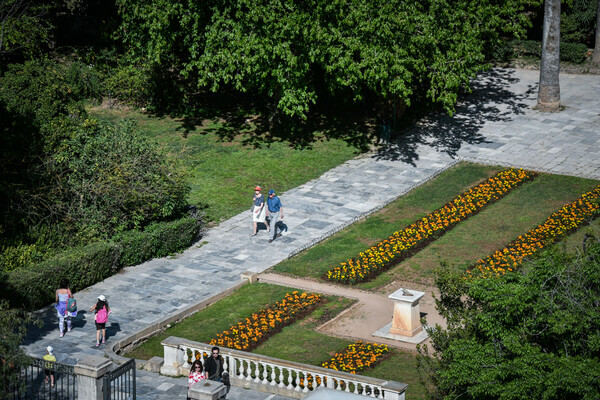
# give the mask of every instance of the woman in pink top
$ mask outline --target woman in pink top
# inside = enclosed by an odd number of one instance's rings
[[[189,376],[188,388],[191,388],[191,386],[200,381],[206,378],[204,374],[203,369],[202,362],[199,360],[195,360],[192,364],[190,371]]]

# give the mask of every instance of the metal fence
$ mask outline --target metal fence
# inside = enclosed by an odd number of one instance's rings
[[[136,372],[135,359],[131,359],[126,363],[107,373],[104,377],[103,387],[104,389],[104,400],[136,400]]]
[[[37,358],[31,358],[30,365],[22,369],[17,377],[17,381],[8,385],[8,394],[6,398],[12,400],[35,400],[39,399],[52,400],[75,400],[77,397],[77,379],[73,366],[54,362],[50,362]]]

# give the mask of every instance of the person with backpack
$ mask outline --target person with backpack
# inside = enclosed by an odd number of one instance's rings
[[[72,328],[72,323],[71,318],[77,316],[77,309],[76,302],[69,287],[69,281],[63,278],[60,282],[60,287],[56,291],[56,303],[54,306],[57,311],[57,315],[59,319],[59,330],[61,339],[64,335],[64,326],[65,318],[67,323],[67,331],[70,332]]]
[[[104,295],[99,295],[97,303],[88,311],[95,311],[96,339],[96,347],[100,346],[100,333],[102,333],[102,343],[106,343],[106,331],[105,327],[108,319],[108,315],[111,311]]]

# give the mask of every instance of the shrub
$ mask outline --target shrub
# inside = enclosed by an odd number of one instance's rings
[[[113,238],[113,240],[120,245],[122,249],[121,260],[124,266],[136,265],[155,257],[163,257],[172,253],[188,247],[194,240],[198,233],[200,225],[196,219],[190,218],[183,218],[175,221],[156,223],[149,226],[143,231],[128,231]]]
[[[62,221],[68,221],[75,231],[90,230],[90,237],[109,238],[117,232],[144,227],[150,223],[180,216],[185,204],[185,197],[189,189],[183,176],[157,146],[137,130],[134,122],[125,120],[116,125],[105,123],[92,123],[79,129],[76,136],[65,142],[62,148],[47,165],[47,174],[57,182],[44,193],[39,194],[41,198],[49,197],[52,210],[46,210],[46,215],[56,214]]]
[[[575,63],[581,63],[586,60],[587,48],[586,44],[561,42],[560,45],[560,60]],[[541,42],[528,40],[516,40],[512,42],[513,44],[514,55],[524,57],[522,56],[541,58],[542,46]]]
[[[9,301],[12,306],[19,306],[28,309],[38,309],[54,301],[54,294],[62,278],[68,279],[72,290],[77,291],[94,284],[110,276],[122,266],[120,259],[120,248],[113,243],[103,242],[98,242],[89,245],[60,253],[54,257],[28,268],[23,268],[12,271],[6,275],[6,279],[3,283],[4,287],[1,295]]]
[[[104,82],[105,88],[105,95],[116,99],[121,103],[136,106],[144,106],[149,100],[149,80],[150,72],[145,68],[129,64],[117,67],[108,71],[107,76]]]

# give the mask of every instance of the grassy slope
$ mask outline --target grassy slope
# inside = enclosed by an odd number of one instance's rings
[[[328,170],[356,156],[357,150],[341,140],[316,141],[310,149],[295,149],[284,143],[274,142],[257,149],[243,144],[243,137],[239,136],[231,142],[221,140],[216,132],[220,125],[215,123],[207,123],[203,126],[197,126],[187,133],[181,122],[175,119],[151,117],[140,112],[89,108],[90,114],[101,120],[115,122],[122,118],[129,118],[137,121],[141,131],[157,142],[172,156],[180,160],[189,177],[191,191],[188,201],[193,204],[205,207],[208,219],[212,221],[219,221],[229,218],[250,207],[254,186],[259,185],[266,189],[272,188],[279,192],[293,188],[319,176]]]

